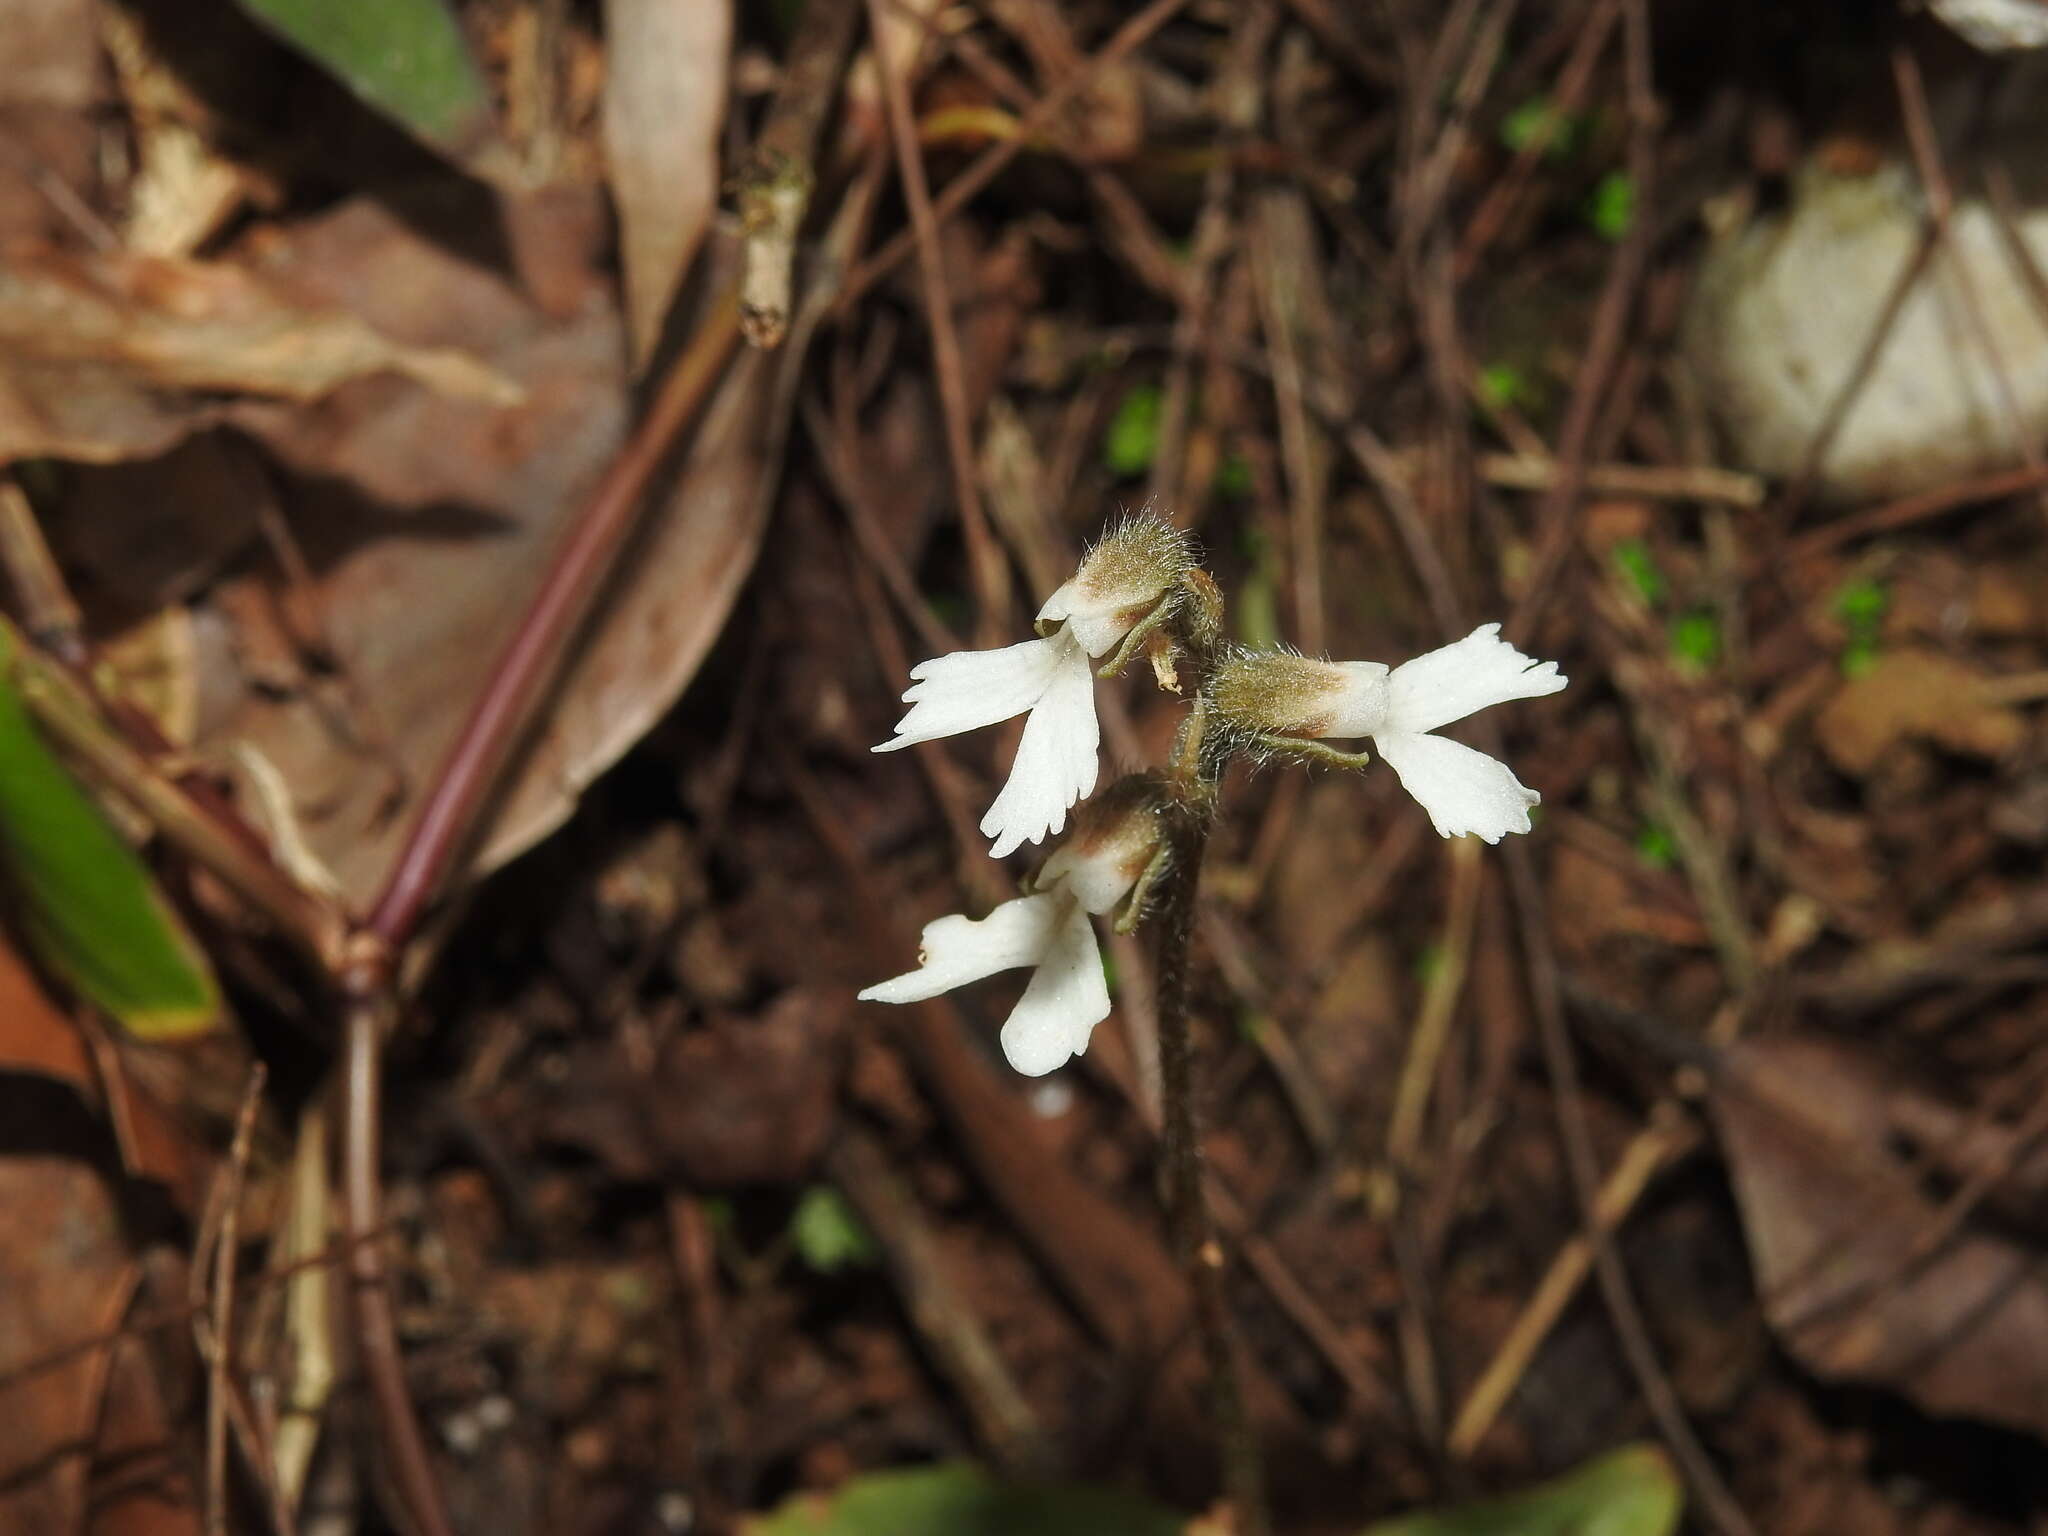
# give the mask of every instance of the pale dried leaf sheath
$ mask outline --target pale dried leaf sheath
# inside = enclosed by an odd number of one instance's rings
[[[103,463],[157,453],[221,414],[219,396],[236,394],[304,401],[318,398],[350,379],[387,371],[405,374],[441,394],[507,406],[521,399],[520,387],[467,352],[395,343],[351,314],[301,307],[243,269],[224,264],[110,253],[86,257],[44,248],[15,248],[0,273],[0,461],[43,456]]]
[[[643,365],[659,339],[667,310],[701,242],[716,204],[719,182],[718,148],[725,112],[733,21],[731,0],[607,0],[605,11],[607,54],[604,130],[609,179],[620,222],[626,308],[635,364]]]

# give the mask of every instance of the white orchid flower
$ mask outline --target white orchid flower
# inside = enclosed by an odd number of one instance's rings
[[[1568,684],[1554,662],[1538,663],[1499,637],[1499,624],[1486,624],[1460,640],[1393,668],[1370,662],[1329,663],[1278,652],[1244,655],[1227,662],[1217,690],[1224,714],[1263,732],[1318,738],[1369,738],[1443,836],[1475,835],[1492,844],[1509,832],[1527,833],[1540,795],[1522,784],[1505,764],[1473,748],[1430,733],[1492,704],[1556,693]]]
[[[1089,552],[1075,575],[1054,592],[1037,616],[1042,638],[992,651],[958,651],[919,664],[910,672],[915,684],[902,698],[913,707],[896,726],[894,738],[871,749],[879,753],[980,728],[1030,712],[1010,775],[979,826],[998,858],[1064,829],[1068,810],[1095,789],[1098,773],[1099,727],[1094,706],[1094,659],[1109,653],[1158,610],[1190,562],[1185,537],[1155,518],[1133,518]]]
[[[894,738],[872,749],[880,753],[990,725],[1030,711],[1008,780],[979,825],[983,834],[994,839],[991,856],[1004,857],[1025,841],[1036,842],[1063,829],[1068,809],[1094,789],[1098,773],[1099,728],[1094,703],[1094,668],[1088,651],[1065,624],[1048,637],[990,651],[959,651],[921,663],[911,671],[915,684],[902,697],[913,706],[898,724]]]
[[[862,990],[861,1000],[895,1003],[919,1002],[1008,969],[1030,966],[1034,974],[1001,1031],[1000,1044],[1012,1068],[1025,1075],[1043,1076],[1086,1051],[1095,1025],[1109,1015],[1111,1004],[1091,915],[1107,913],[1123,901],[1154,862],[1161,833],[1144,785],[1128,779],[1129,795],[1112,790],[1096,815],[1045,862],[1033,893],[1004,902],[979,921],[957,914],[936,919],[922,929],[919,969]]]

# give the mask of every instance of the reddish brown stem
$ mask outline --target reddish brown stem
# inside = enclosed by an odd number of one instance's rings
[[[682,431],[695,416],[740,337],[738,295],[729,292],[719,300],[685,355],[669,375],[640,426],[591,496],[553,559],[540,590],[497,664],[442,766],[366,926],[394,949],[409,938],[464,847],[584,616],[630,533],[647,487]]]

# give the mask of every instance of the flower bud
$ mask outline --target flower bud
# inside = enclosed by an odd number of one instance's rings
[[[1377,733],[1387,712],[1389,667],[1373,662],[1332,663],[1284,651],[1236,651],[1226,656],[1216,672],[1211,701],[1226,726],[1250,734],[1271,734],[1310,738],[1367,736]]]
[[[1039,634],[1050,634],[1063,621],[1091,656],[1100,657],[1112,649],[1162,602],[1177,596],[1183,576],[1194,567],[1188,537],[1154,515],[1142,514],[1129,518],[1088,552],[1075,575],[1054,592],[1036,617]]]
[[[1163,838],[1160,814],[1162,795],[1155,776],[1132,774],[1114,784],[1076,816],[1074,830],[1042,866],[1032,885],[1041,892],[1062,885],[1089,913],[1106,914],[1125,898],[1156,856]]]

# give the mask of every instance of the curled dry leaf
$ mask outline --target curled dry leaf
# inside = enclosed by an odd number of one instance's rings
[[[1787,1348],[1813,1371],[1897,1390],[1929,1413],[1972,1417],[2048,1436],[2048,1287],[2039,1253],[2001,1237],[1964,1229],[1921,1256],[1914,1250],[1937,1231],[1942,1212],[1895,1150],[1905,1130],[1897,1103],[1902,1091],[1864,1058],[1829,1041],[1785,1037],[1748,1042],[1729,1052],[1713,1100],[1766,1315]]]
[[[619,215],[627,320],[636,362],[644,363],[658,342],[666,313],[703,236],[716,203],[719,184],[718,144],[724,121],[733,18],[731,0],[608,0],[605,11],[606,51],[604,130],[609,179]]]
[[[201,748],[241,739],[254,746],[291,788],[304,843],[357,905],[374,898],[404,833],[409,803],[437,768],[569,520],[622,441],[627,416],[620,317],[598,304],[555,322],[493,275],[426,240],[384,206],[364,200],[292,229],[265,247],[265,274],[291,294],[352,310],[405,344],[470,346],[523,388],[525,401],[511,411],[361,380],[309,409],[247,404],[235,418],[306,478],[289,486],[285,507],[316,574],[308,597],[348,685],[342,706],[309,675],[294,683],[231,665],[210,678],[199,734]],[[718,385],[674,485],[603,604],[485,838],[477,868],[495,868],[563,822],[580,792],[669,709],[717,635],[751,563],[763,526],[767,367],[747,356]],[[205,620],[235,633],[282,597],[273,572],[229,582],[209,602]],[[236,662],[262,648],[228,643]]]
[[[1987,688],[1988,678],[1967,664],[1932,650],[1909,649],[1884,653],[1869,671],[1844,685],[1816,719],[1821,748],[1844,772],[1867,775],[1894,743],[1902,738],[1926,739],[1953,752],[1994,760],[2016,749],[2026,736],[2025,719],[2015,710],[1994,700]]]
[[[224,264],[110,252],[84,255],[37,245],[16,245],[0,259],[0,461],[46,456],[99,463],[157,453],[225,413],[220,396],[247,395],[305,401],[324,395],[345,381],[377,373],[399,373],[442,393],[499,406],[517,403],[519,390],[508,378],[460,351],[397,344],[350,314],[312,310],[290,302],[252,273]]]

